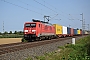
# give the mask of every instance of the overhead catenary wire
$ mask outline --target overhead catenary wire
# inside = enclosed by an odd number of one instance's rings
[[[44,2],[55,9],[56,10],[61,11],[63,13],[61,10],[59,10],[55,7],[43,0],[42,1]],[[70,19],[64,15],[60,13],[57,14],[65,17],[68,19]],[[67,15],[69,15],[68,13]],[[65,14],[66,14],[66,13],[65,12]]]
[[[41,3],[35,0],[32,0],[39,4],[43,6],[52,11],[56,14],[53,15],[57,16],[58,12],[53,10],[54,9],[52,9]],[[51,16],[50,18],[52,19]]]
[[[22,3],[29,6],[34,7],[38,9],[43,10],[39,8],[29,4],[22,1],[20,0],[16,0],[19,1],[21,3]]]
[[[24,5],[31,6],[33,8],[35,8],[42,11],[47,12],[49,11],[47,11],[38,7],[36,7],[25,2],[20,0],[16,0],[19,1],[21,3],[26,4]],[[50,13],[51,12],[49,12],[49,13]]]
[[[20,8],[22,8],[29,11],[36,13],[40,15],[44,15],[44,14],[37,12],[33,10],[29,9],[25,7],[20,6],[14,3],[9,2],[5,0],[0,0],[2,1],[10,4],[16,6]]]
[[[55,18],[55,17],[59,15],[57,13],[55,16],[50,19],[50,20]]]
[[[47,11],[44,9],[39,8],[29,4],[24,2],[25,1],[17,0],[18,1],[26,5],[36,8],[40,10],[44,10],[42,11],[52,13],[49,11]],[[49,15],[52,20],[51,16],[53,16],[49,14],[48,17]],[[54,17],[58,14],[52,14],[55,15]],[[44,14],[44,16],[45,16],[45,15]]]
[[[80,19],[75,17],[73,18],[73,16],[70,14],[69,14],[72,18],[72,19],[68,19],[71,20],[80,20]],[[79,15],[79,14],[78,13],[78,15]]]
[[[22,8],[35,13],[42,15],[44,15],[44,14],[37,12],[28,8],[20,6],[14,3],[9,2],[5,0],[0,0],[5,2],[11,4],[18,7]],[[35,0],[34,1],[38,3],[51,10],[52,10],[52,11],[57,13],[57,12],[46,6],[42,4]],[[24,4],[29,5],[29,4],[23,2]],[[59,15],[59,14],[58,13],[58,15]]]
[[[40,13],[30,9],[25,7],[20,6],[14,3],[9,2],[5,0],[0,0],[5,2],[13,5],[27,10],[33,12],[44,16],[45,14]],[[43,6],[56,13],[57,13],[55,16],[58,16],[62,14],[59,14],[57,12],[43,4],[35,0],[33,0]],[[30,5],[26,3],[21,1],[23,3],[30,6]],[[56,8],[51,5],[49,6],[51,6],[56,9]],[[54,17],[50,18],[53,19],[53,18]],[[42,10],[41,8],[40,10]],[[45,1],[44,0],[44,2],[45,2]],[[58,14],[58,15],[57,15],[57,14]]]
[[[58,12],[54,10],[46,6],[46,5],[39,2],[35,0],[32,0],[39,4],[43,6],[52,11],[56,14],[53,15],[57,16],[58,13],[56,13]],[[52,19],[51,16],[50,18]],[[50,16],[50,15],[49,14],[49,16]]]
[[[54,12],[57,13],[57,12],[52,9],[41,3],[35,0],[32,0],[41,5]]]
[[[56,8],[57,8],[51,5],[43,0],[41,1],[44,1],[44,3],[47,3],[49,6],[53,7],[55,10],[61,11],[63,14],[60,13],[60,12],[58,14],[57,16],[61,15],[61,16],[66,17],[67,19],[70,20],[70,18],[69,17],[71,17],[72,19],[75,20],[75,17],[72,16],[71,14],[68,14],[64,12],[59,9]],[[57,19],[57,20],[62,20],[62,19]],[[64,15],[64,14],[66,14]],[[67,16],[66,15],[67,15]],[[55,19],[54,19],[55,20]],[[79,19],[78,20],[79,20]],[[67,23],[66,24],[67,24]]]
[[[16,0],[24,4],[29,6],[34,7],[42,11],[51,13],[51,11],[45,11],[45,9],[42,9],[29,4],[24,2],[20,0]],[[46,14],[49,16],[50,16],[50,19],[52,15],[48,14],[50,15]],[[56,16],[58,14],[52,14]],[[44,14],[43,12],[44,16],[46,15]]]
[[[71,19],[65,16],[66,15],[67,15],[70,16],[74,21],[75,19],[74,18],[76,17],[72,18],[74,17],[70,14],[68,14],[60,10],[55,7],[44,0],[42,0],[43,2],[54,8],[54,9],[62,12],[62,15],[61,13],[59,14],[58,12],[58,15],[60,15],[65,17],[70,20],[71,20]],[[63,14],[65,14],[65,15],[63,15]],[[79,20],[79,19],[78,18],[78,20]]]

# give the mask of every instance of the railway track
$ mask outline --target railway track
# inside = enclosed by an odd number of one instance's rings
[[[24,43],[20,42],[22,43],[18,43],[8,44],[0,45],[0,55],[8,53],[17,51],[30,48],[38,46],[52,43],[65,40],[71,39],[73,37],[65,37],[67,38],[62,38],[49,40],[38,41],[32,42],[25,42],[27,43],[23,42]],[[79,36],[74,36],[77,38]]]

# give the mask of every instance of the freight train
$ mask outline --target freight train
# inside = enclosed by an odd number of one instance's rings
[[[66,27],[61,25],[55,24],[51,24],[47,22],[39,21],[41,20],[36,20],[32,19],[32,22],[25,22],[24,27],[24,39],[23,37],[22,42],[27,41],[37,40],[50,39],[60,37],[65,37],[77,35],[82,35],[82,33],[83,33],[81,29],[77,29]],[[88,33],[87,32],[87,34],[88,34]]]

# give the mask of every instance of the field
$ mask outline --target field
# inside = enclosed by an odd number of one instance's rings
[[[0,46],[1,44],[5,44],[14,43],[21,42],[21,39],[23,38],[0,38]]]

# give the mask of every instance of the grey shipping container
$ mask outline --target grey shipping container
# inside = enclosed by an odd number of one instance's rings
[[[74,29],[74,35],[77,35],[77,29]]]
[[[67,27],[67,34],[71,34],[71,28]]]

